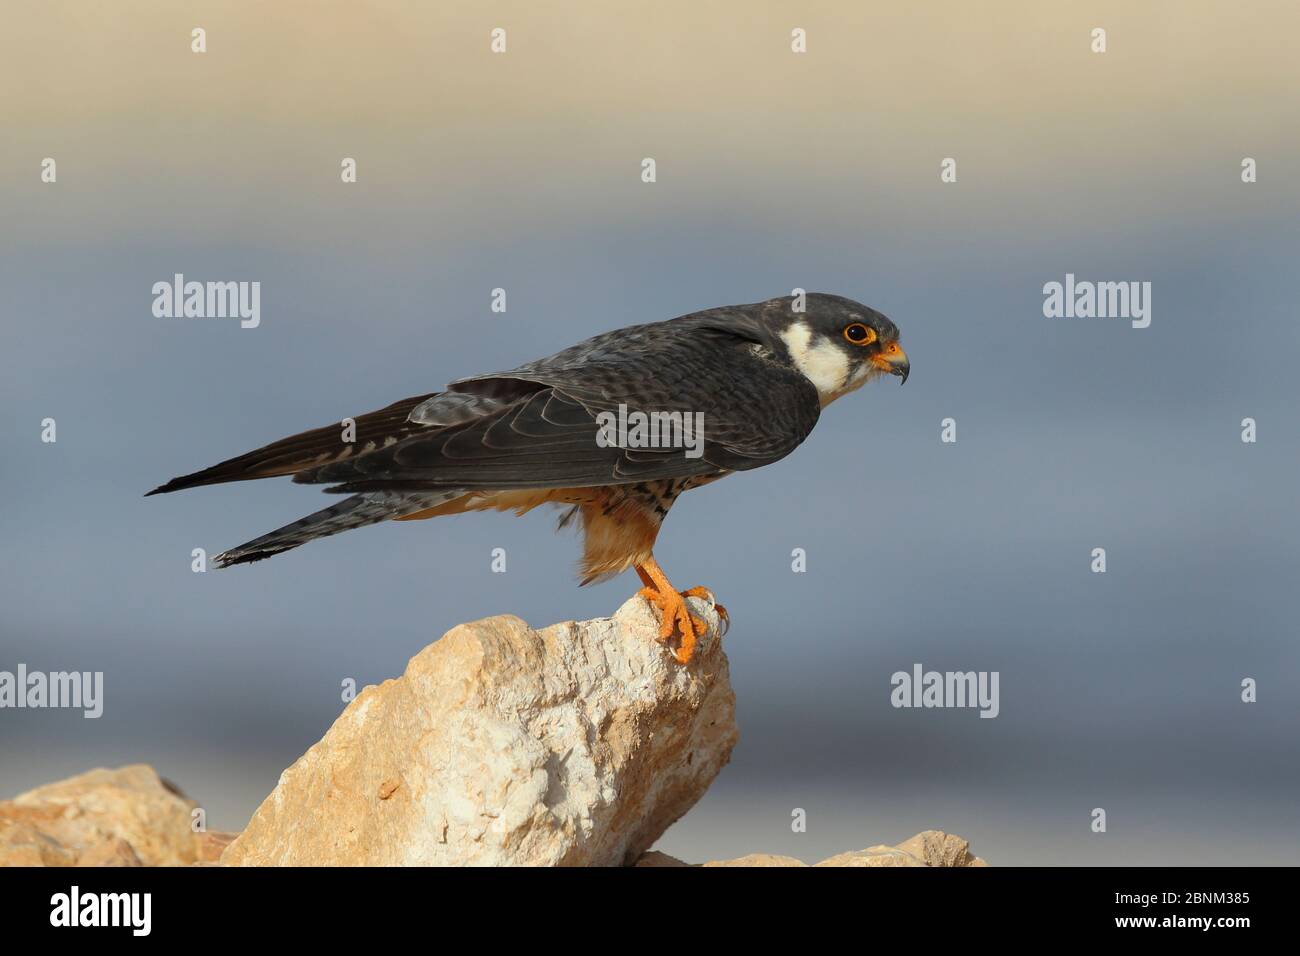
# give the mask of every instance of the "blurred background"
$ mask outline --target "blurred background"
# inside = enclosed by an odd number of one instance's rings
[[[10,5],[0,16],[0,429],[0,669],[104,671],[106,712],[0,710],[0,798],[93,767],[148,761],[206,806],[210,827],[239,830],[279,776],[341,712],[340,681],[381,682],[454,623],[508,611],[538,625],[610,614],[638,587],[633,575],[579,590],[571,572],[579,545],[544,513],[380,525],[228,572],[191,573],[191,548],[215,553],[323,506],[321,496],[283,480],[142,498],[155,484],[280,437],[555,351],[598,331],[807,288],[859,298],[895,319],[914,368],[906,388],[882,381],[830,408],[806,445],[782,463],[686,495],[668,520],[656,554],[680,586],[706,582],[734,614],[728,640],[742,738],[729,768],[658,847],[693,862],[765,850],[812,860],[938,827],[960,834],[991,864],[1295,863],[1300,842],[1300,666],[1295,621],[1300,532],[1295,265],[1300,246],[1300,13],[1292,2],[906,3],[419,3],[138,3]],[[889,675],[920,662],[928,669],[1000,671],[1001,714],[891,708]],[[261,325],[153,317],[151,286],[180,272],[190,279],[261,281]],[[1152,321],[1044,318],[1042,285],[1065,277],[1152,282]],[[508,53],[489,53],[491,28],[507,29]],[[1091,808],[1107,809],[1108,833],[1090,833]],[[1243,678],[1259,680],[1259,703],[1240,702]],[[1108,573],[1090,573],[1092,548],[1107,548]],[[492,288],[507,289],[508,313],[489,311]],[[358,183],[340,182],[342,158],[357,159]],[[508,574],[490,573],[495,547],[508,550]],[[191,28],[207,30],[207,53],[190,52]],[[1242,158],[1257,159],[1259,182],[1241,182]],[[1258,443],[1239,440],[1245,416],[1258,420]],[[57,160],[57,184],[40,182],[42,158]],[[43,418],[57,419],[57,444],[40,442]],[[791,573],[791,549],[805,548],[808,573]],[[958,442],[940,443],[943,418],[956,418]],[[957,183],[939,182],[943,158],[957,160]],[[793,28],[807,30],[807,54],[790,52]],[[1091,52],[1092,28],[1107,29],[1107,53]],[[656,159],[658,182],[641,182],[642,158]],[[807,833],[791,832],[793,809],[807,811]]]

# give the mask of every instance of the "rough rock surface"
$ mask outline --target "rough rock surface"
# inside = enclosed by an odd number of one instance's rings
[[[954,835],[935,830],[927,830],[896,846],[877,845],[864,850],[842,853],[815,864],[820,867],[982,867],[987,865],[983,860],[970,854],[968,841]],[[736,859],[703,863],[703,867],[807,867],[805,863],[792,857],[767,854],[750,854]],[[636,867],[678,867],[691,865],[657,850],[641,855]]]
[[[192,811],[197,805],[147,765],[133,765],[113,770],[97,769],[23,793],[12,800],[0,802],[0,865],[31,866],[151,866],[188,864],[203,858],[203,846],[217,835],[192,832]]]
[[[720,646],[717,615],[707,602],[692,598],[693,609],[711,625],[690,665],[682,668],[656,640],[658,622],[643,598],[632,598],[610,619],[563,623],[537,631],[510,615],[459,625],[411,659],[403,676],[363,690],[320,741],[283,773],[277,786],[220,860],[229,865],[621,865],[635,860],[698,800],[729,758],[737,736],[727,660]]]

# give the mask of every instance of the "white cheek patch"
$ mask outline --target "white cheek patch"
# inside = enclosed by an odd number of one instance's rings
[[[869,381],[884,374],[882,370],[864,362],[853,373],[849,380],[831,399],[837,398],[854,391],[861,387]]]
[[[842,393],[849,383],[850,365],[848,358],[839,347],[822,336],[814,336],[806,323],[796,323],[782,333],[782,338],[797,369],[814,384],[824,405]]]

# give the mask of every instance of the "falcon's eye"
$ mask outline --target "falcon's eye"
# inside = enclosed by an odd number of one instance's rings
[[[865,324],[856,322],[847,326],[844,330],[844,336],[846,340],[856,345],[864,346],[873,343],[876,339],[876,335],[875,331]]]

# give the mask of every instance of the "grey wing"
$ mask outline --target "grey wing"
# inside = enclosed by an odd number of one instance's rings
[[[821,410],[815,389],[804,377],[761,356],[748,342],[704,330],[683,330],[666,335],[648,325],[599,337],[574,350],[507,372],[458,381],[412,410],[411,421],[432,426],[383,449],[295,474],[294,482],[335,484],[329,491],[430,490],[452,487],[503,489],[592,486],[714,474],[763,466],[788,455],[811,432]],[[683,448],[628,448],[601,442],[601,413],[617,414],[620,405],[629,411],[682,413],[702,416],[702,440],[697,457],[688,456]]]

